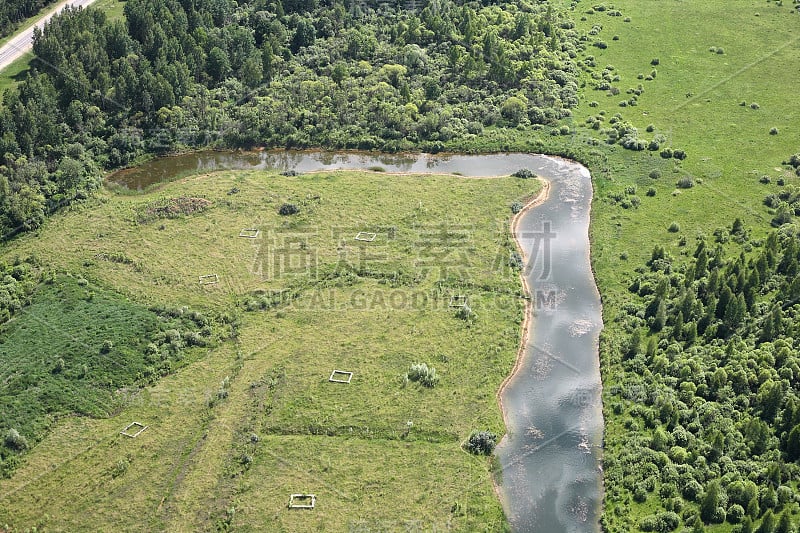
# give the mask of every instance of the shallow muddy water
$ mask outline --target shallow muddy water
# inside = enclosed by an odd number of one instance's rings
[[[338,169],[365,169],[380,167],[388,172],[458,173],[467,176],[507,175],[526,167],[551,182],[549,198],[523,215],[517,228],[518,238],[527,256],[525,271],[533,296],[533,316],[520,366],[501,394],[509,433],[497,449],[501,470],[499,477],[505,510],[515,532],[597,532],[602,500],[601,448],[603,427],[598,349],[598,336],[602,325],[600,301],[590,266],[588,229],[592,190],[589,172],[578,164],[544,156],[522,154],[464,155],[395,155],[283,151],[238,153],[202,152],[154,160],[115,174],[109,179],[135,190],[185,174],[227,169],[268,169],[307,171]]]

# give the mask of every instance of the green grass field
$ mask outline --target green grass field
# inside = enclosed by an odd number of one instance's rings
[[[8,480],[0,481],[0,524],[72,531],[133,527],[151,530],[206,530],[229,526],[238,530],[347,531],[360,526],[396,530],[414,526],[494,531],[504,526],[503,513],[492,486],[489,459],[468,455],[460,446],[474,429],[504,430],[495,392],[514,364],[524,309],[518,275],[509,265],[511,203],[532,198],[540,183],[516,178],[478,179],[360,173],[328,173],[287,177],[268,172],[227,172],[187,177],[142,195],[104,194],[51,219],[37,235],[24,236],[7,245],[4,257],[34,256],[49,269],[85,278],[96,294],[90,303],[72,277],[60,279],[35,291],[32,304],[8,325],[19,354],[45,335],[56,314],[71,317],[60,328],[80,331],[90,351],[60,347],[71,354],[68,368],[94,357],[94,348],[108,335],[79,324],[113,324],[133,337],[143,336],[151,321],[162,322],[148,307],[189,308],[217,318],[218,328],[234,327],[233,339],[193,350],[174,373],[143,389],[110,390],[116,405],[110,417],[60,416],[49,418],[49,430]],[[138,222],[151,208],[188,195],[210,202],[203,212]],[[435,367],[441,381],[432,389],[402,379],[415,361]],[[287,510],[289,493],[314,492],[319,499],[313,514]],[[476,318],[465,322],[448,306],[451,294],[467,294]],[[133,420],[150,426],[137,439],[126,438],[118,433]],[[328,379],[334,369],[354,372],[351,384],[330,383]],[[47,306],[39,327],[21,327],[39,306]],[[300,207],[297,215],[279,216],[278,208],[289,201]],[[243,228],[259,228],[256,240],[238,237]],[[358,231],[377,233],[373,242],[355,241]],[[218,284],[200,285],[199,276],[216,273]],[[50,294],[66,290],[78,292],[55,303]],[[122,316],[130,316],[137,326],[126,327]]]

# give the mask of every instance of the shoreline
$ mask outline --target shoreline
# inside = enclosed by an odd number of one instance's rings
[[[520,341],[514,365],[511,371],[501,383],[496,393],[496,397],[502,416],[506,431],[497,446],[501,446],[508,436],[508,413],[502,399],[502,395],[506,388],[517,375],[522,365],[529,336],[531,324],[533,320],[533,310],[532,293],[523,269],[519,274],[524,293],[527,297],[526,300],[524,317],[520,327],[521,331]],[[524,261],[529,259],[517,236],[517,229],[523,216],[533,209],[544,203],[549,197],[551,185],[550,181],[540,176],[535,177],[542,183],[542,188],[537,195],[526,204],[519,212],[515,214],[510,223],[510,229],[518,252]],[[492,472],[491,479],[494,491],[499,500],[504,504],[504,499],[496,476]]]

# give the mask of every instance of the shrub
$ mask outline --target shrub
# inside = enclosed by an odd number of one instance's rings
[[[734,503],[728,508],[727,515],[727,519],[729,523],[734,524],[741,522],[745,514],[745,510],[741,505]]]
[[[435,386],[439,379],[439,378],[436,374],[435,368],[431,367],[430,368],[424,363],[413,363],[411,366],[406,376],[409,381],[418,382],[424,386],[431,388]]]
[[[471,453],[477,455],[491,455],[496,445],[497,435],[487,430],[486,431],[474,432],[471,434],[466,444],[466,449]]]
[[[688,176],[683,176],[685,177],[681,177],[677,182],[675,186],[681,189],[688,189],[693,187],[694,185],[694,181],[692,178]]]
[[[771,178],[767,175],[763,175],[759,178],[759,182],[763,184],[767,184],[771,183]]]
[[[283,203],[279,209],[278,214],[284,216],[293,215],[299,212],[299,208],[294,204],[288,203]]]
[[[657,58],[653,58],[650,63],[652,66],[656,66],[660,64],[660,60]]]
[[[512,212],[512,213],[516,214],[520,212],[523,208],[524,207],[522,203],[520,202],[513,202],[510,207]]]
[[[668,533],[676,529],[680,523],[680,517],[675,512],[667,511],[652,515],[646,516],[639,522],[639,529],[646,532]]]
[[[27,439],[23,436],[15,429],[11,428],[6,433],[4,439],[4,443],[6,447],[20,451],[25,449],[28,447],[28,443]]]
[[[661,176],[662,175],[660,170],[658,169],[654,169],[649,173],[649,177],[653,179],[659,179]]]
[[[676,233],[680,231],[680,226],[678,222],[672,222],[668,228],[668,231],[672,233]]]
[[[687,156],[685,151],[683,150],[675,149],[677,150],[673,150],[672,158],[679,160],[684,160]]]
[[[777,127],[773,127],[769,130],[769,134],[772,135],[778,135],[779,131]]]
[[[122,458],[117,461],[112,467],[110,472],[113,479],[125,474],[130,464],[129,460]]]
[[[186,333],[184,337],[185,341],[188,346],[199,346],[201,347],[206,345],[206,341],[200,334],[196,332],[191,331]]]
[[[113,348],[113,343],[112,341],[107,339],[103,341],[101,348],[101,353],[106,354],[110,352]]]
[[[509,260],[509,265],[512,269],[519,270],[523,269],[523,262],[522,258],[518,252],[514,251],[510,253]]]
[[[606,42],[602,41],[596,41],[594,44],[595,47],[602,49],[606,49],[608,46]]]
[[[59,358],[56,362],[56,363],[53,369],[53,373],[61,373],[65,370],[66,366],[65,362],[63,358]]]
[[[527,169],[520,169],[512,174],[512,176],[523,179],[526,179],[533,178],[535,175],[531,170]]]
[[[475,313],[471,309],[468,304],[464,304],[463,306],[459,308],[456,312],[456,317],[468,322],[473,321],[476,317]]]
[[[749,107],[754,110],[756,110],[760,108],[759,104],[755,102],[752,102]]]
[[[673,151],[669,148],[665,148],[667,149],[663,149],[660,153],[660,156],[665,159],[671,159],[673,155]]]
[[[649,187],[646,193],[647,197],[651,197],[655,196],[657,192],[655,188],[653,187]]]

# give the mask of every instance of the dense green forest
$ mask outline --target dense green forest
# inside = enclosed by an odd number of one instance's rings
[[[55,2],[52,0],[0,0],[0,36],[4,36],[8,35],[14,31],[22,21],[37,14],[43,8]]]
[[[800,278],[798,274],[799,247],[796,233],[788,227],[771,232],[765,240],[753,240],[739,218],[729,228],[715,232],[713,238],[699,237],[690,262],[676,261],[657,245],[647,266],[639,268],[628,289],[633,296],[622,324],[630,333],[627,343],[620,343],[621,336],[604,335],[601,342],[607,365],[621,365],[625,372],[620,382],[607,392],[610,411],[624,420],[624,433],[607,435],[606,475],[615,531],[628,531],[637,526],[644,531],[672,531],[679,524],[737,523],[737,531],[787,532],[797,511],[796,484],[800,454],[800,397],[795,386],[800,373],[795,340],[800,334]],[[631,501],[656,503],[655,513],[634,524],[628,518]]]
[[[142,155],[208,145],[232,147],[270,146],[439,151],[480,134],[486,128],[514,128],[558,123],[577,104],[576,55],[584,45],[571,23],[550,6],[521,0],[499,6],[436,0],[419,9],[339,2],[260,0],[245,2],[220,1],[132,0],[125,5],[125,21],[108,22],[102,12],[93,9],[66,11],[35,36],[36,68],[17,90],[6,94],[0,116],[0,199],[0,226],[6,235],[38,227],[46,214],[98,187],[101,170],[130,164]]]

